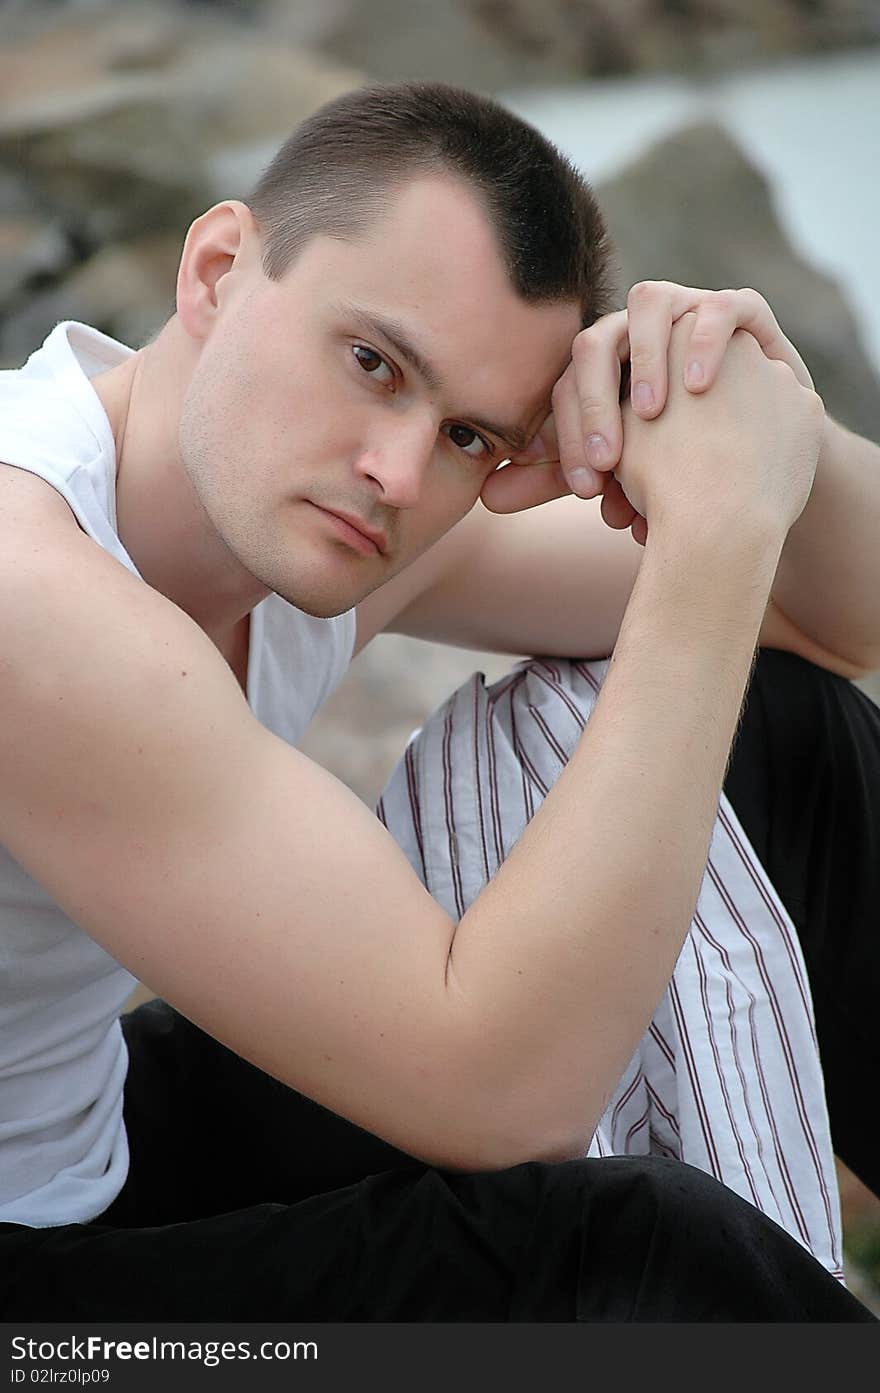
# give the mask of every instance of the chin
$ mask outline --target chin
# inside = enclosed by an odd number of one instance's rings
[[[277,588],[276,593],[297,609],[304,613],[316,618],[328,619],[339,616],[355,607],[363,597],[362,593],[341,595],[337,593],[331,594],[316,592],[305,587],[294,589]]]
[[[355,569],[305,564],[292,568],[276,564],[250,565],[251,574],[270,590],[304,613],[317,618],[333,618],[351,610],[367,596],[389,579],[388,575],[381,576],[351,573]]]
[[[289,603],[302,612],[312,617],[324,619],[334,618],[353,608],[353,604],[349,603],[341,604],[333,604],[300,599],[289,599]]]

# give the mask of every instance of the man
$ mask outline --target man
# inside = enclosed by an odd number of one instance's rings
[[[814,492],[824,425],[821,403],[767,332],[766,306],[717,363],[741,316],[738,302],[709,335],[702,396],[683,389],[684,351],[719,301],[681,295],[672,310],[631,315],[635,402],[652,380],[655,402],[621,429],[616,413],[619,319],[579,332],[607,307],[602,222],[587,189],[544,140],[493,104],[449,88],[416,86],[356,92],[315,114],[280,152],[248,203],[223,202],[192,224],[180,262],[176,313],[153,343],[134,355],[82,326],[60,326],[4,396],[0,802],[8,989],[2,1017],[4,1140],[1,1310],[7,1318],[630,1319],[866,1319],[866,1313],[800,1245],[751,1205],[680,1162],[579,1158],[669,979],[689,924],[756,642],[779,643],[849,675],[868,668],[879,647],[865,558],[830,556],[834,507],[813,528],[823,544],[786,564],[785,549]],[[504,864],[457,922],[427,892],[379,821],[293,745],[357,647],[385,627],[513,651],[615,653],[585,735]],[[580,499],[520,511],[565,490],[547,418],[551,397],[564,477],[589,494],[576,470],[619,465],[602,506],[646,544],[586,522]],[[846,626],[814,618],[800,570],[825,567],[850,600]],[[810,640],[767,603],[777,573],[818,636]],[[178,1009],[152,1005],[118,1026],[132,973]],[[670,405],[637,335],[663,360],[673,317]],[[586,409],[585,455],[573,400]]]

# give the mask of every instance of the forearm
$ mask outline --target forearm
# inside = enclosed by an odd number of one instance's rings
[[[498,1164],[514,1164],[539,1142],[542,1155],[558,1158],[571,1153],[588,1138],[667,984],[695,910],[728,756],[782,539],[750,542],[724,537],[668,544],[652,533],[601,694],[572,758],[509,857],[460,922],[451,946],[449,983],[469,1009],[475,1038],[475,1088],[492,1102],[500,1151]]]
[[[814,483],[808,503],[786,538],[772,592],[780,609],[810,638],[867,671],[880,668],[880,551],[877,540],[880,529],[880,448],[828,419]]]

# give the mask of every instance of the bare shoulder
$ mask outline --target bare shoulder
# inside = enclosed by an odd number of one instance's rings
[[[184,651],[198,649],[205,660],[214,650],[208,638],[177,607],[142,582],[84,532],[62,495],[41,477],[19,468],[0,464],[0,585],[4,598],[0,622],[6,662],[16,666],[20,682],[29,663],[38,663],[43,673],[60,672],[69,662],[86,657],[96,671],[106,658],[116,672],[124,673],[127,657],[136,663],[157,650],[152,640],[162,637]]]
[[[42,527],[48,527],[54,536],[57,529],[79,531],[75,517],[59,492],[41,477],[27,470],[0,462],[0,534],[3,538],[2,555],[26,532],[32,541]]]
[[[125,568],[79,529],[62,500],[55,501],[35,482],[4,479],[0,484],[0,711],[0,841],[74,923],[145,983],[230,1048],[327,1106],[416,1154],[447,1160],[463,1142],[455,1114],[467,1050],[448,1026],[444,976],[454,924],[429,895],[380,821],[342,783],[259,725],[221,654],[191,618]],[[427,1077],[450,1079],[448,1106],[435,1116],[413,1114]]]
[[[233,731],[253,719],[231,671],[207,636],[184,612],[136,576],[84,532],[62,496],[42,479],[18,469],[0,466],[0,840],[45,884],[52,867],[41,858],[53,841],[62,878],[69,874],[68,851],[77,838],[52,839],[51,825],[75,820],[78,830],[90,827],[93,846],[105,845],[109,855],[113,838],[102,824],[101,798],[116,784],[116,816],[132,818],[139,799],[151,789],[154,801],[173,777],[206,745],[199,733],[221,726]],[[138,751],[151,752],[149,771],[137,771]],[[143,807],[142,828],[149,830],[157,811]],[[92,799],[82,797],[85,782],[91,782]]]

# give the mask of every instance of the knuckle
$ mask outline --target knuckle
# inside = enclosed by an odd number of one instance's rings
[[[708,303],[716,308],[728,313],[733,311],[737,308],[738,291],[731,289],[725,288],[716,291],[713,300]]]
[[[579,397],[579,406],[582,417],[587,417],[594,418],[603,414],[606,408],[606,404],[603,399],[591,394],[586,394]]]
[[[698,317],[690,337],[692,345],[696,347],[713,345],[717,342],[719,335],[717,319],[720,317],[716,315],[712,318],[705,316]]]
[[[571,355],[574,363],[579,364],[592,355],[597,344],[598,335],[595,331],[595,325],[590,328],[580,331],[572,343]]]
[[[778,378],[781,383],[790,383],[799,387],[800,386],[794,373],[790,366],[781,359],[764,359],[768,365],[768,370]],[[763,353],[760,349],[762,359],[764,357]]]
[[[661,295],[664,291],[663,283],[650,281],[639,281],[630,288],[627,298],[627,303],[629,307],[646,305],[651,303]]]
[[[826,409],[824,400],[820,394],[813,389],[805,387],[800,388],[807,396],[809,408],[819,417],[824,417]]]
[[[560,464],[564,467],[582,464],[584,455],[581,437],[571,432],[562,437],[559,443]]]
[[[571,428],[566,428],[559,433],[558,442],[560,456],[563,460],[570,455],[572,451],[580,448],[581,440],[580,433]]]
[[[637,343],[631,346],[630,361],[634,375],[642,375],[651,371],[657,361],[656,354],[646,345]]]
[[[735,293],[741,302],[744,302],[751,310],[771,313],[769,304],[763,296],[752,287],[742,287]]]
[[[617,343],[626,326],[626,311],[618,311],[603,317],[580,330],[573,339],[571,350],[572,361],[576,364],[602,351],[608,351],[608,347]]]
[[[699,324],[699,317],[695,312],[689,311],[678,318],[671,327],[671,339],[678,342],[691,339],[695,329]]]
[[[728,323],[736,318],[736,313],[733,302],[717,298],[702,303],[696,313],[696,332],[703,332],[703,326],[710,325],[717,330],[717,326],[722,323]],[[719,297],[724,292],[718,292]]]

